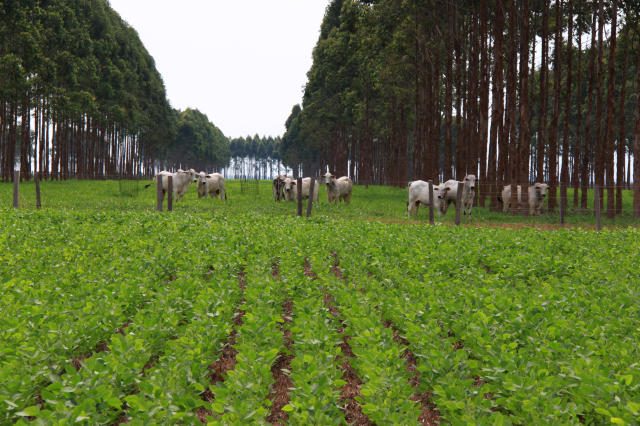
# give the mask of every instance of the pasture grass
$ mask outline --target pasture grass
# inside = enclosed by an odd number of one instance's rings
[[[154,211],[156,206],[154,182],[147,180],[107,180],[101,181],[69,180],[65,181],[46,181],[41,183],[42,205],[45,210],[50,209],[74,211],[94,210],[103,211],[113,210],[126,211]],[[349,206],[341,204],[332,205],[327,202],[325,185],[320,190],[320,202],[313,207],[312,215],[315,221],[333,217],[342,220],[358,220],[413,224],[428,222],[428,208],[421,206],[416,217],[408,218],[406,209],[407,188],[372,185],[368,186],[354,185],[352,202]],[[295,202],[273,202],[270,181],[255,181],[243,184],[240,180],[226,180],[227,200],[225,204],[217,199],[198,199],[195,185],[191,185],[183,200],[174,203],[174,211],[208,214],[216,214],[222,210],[230,214],[251,212],[276,216],[295,215],[297,210]],[[541,216],[530,216],[495,211],[489,208],[490,201],[487,197],[486,208],[474,207],[472,217],[461,215],[461,223],[466,226],[492,226],[537,227],[553,228],[560,225],[559,211],[549,212],[546,208]],[[593,209],[593,190],[589,191],[588,210],[574,209],[572,205],[573,189],[568,189],[569,207],[564,219],[567,226],[595,227],[595,217]],[[602,214],[603,227],[616,227],[637,226],[640,222],[632,213],[633,193],[626,189],[623,193],[623,213],[612,219],[606,217],[606,208]],[[32,181],[20,183],[20,208],[28,210],[35,209],[35,186]],[[0,183],[0,211],[10,209],[12,205],[12,183]],[[444,216],[435,215],[436,223],[450,225],[455,224],[455,210],[452,205]],[[307,204],[305,199],[304,212]]]

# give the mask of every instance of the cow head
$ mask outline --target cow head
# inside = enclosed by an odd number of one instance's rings
[[[543,201],[546,197],[548,189],[548,184],[544,183],[537,183],[535,184],[534,184],[536,199],[539,201]]]
[[[296,185],[296,180],[292,178],[286,178],[284,181],[284,190],[286,194],[291,194],[295,185]]]
[[[335,184],[336,176],[329,172],[327,172],[322,176],[324,184]]]
[[[475,191],[476,177],[475,175],[471,174],[467,175],[466,175],[464,179],[464,184],[469,190],[474,191]]]
[[[197,182],[200,174],[198,174],[195,170],[191,168],[185,172],[188,173],[191,178],[192,182]],[[200,172],[203,173],[205,172]]]
[[[447,197],[447,193],[452,188],[443,184],[439,184],[441,185],[434,185],[433,189],[435,197],[439,199],[440,200],[445,200]]]

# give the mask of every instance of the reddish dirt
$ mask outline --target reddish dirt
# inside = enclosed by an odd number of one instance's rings
[[[222,348],[219,356],[209,367],[209,379],[211,384],[222,382],[226,379],[226,374],[235,367],[236,363],[237,350],[234,347],[237,337],[237,330],[243,323],[243,318],[246,312],[240,308],[245,302],[244,293],[234,314],[232,321],[234,324],[225,343]],[[209,410],[201,407],[196,410],[196,414],[199,420],[203,423],[207,423],[207,417],[214,414]],[[246,288],[246,275],[243,270],[238,273],[238,284],[243,293]],[[211,390],[207,388],[200,396],[204,401],[211,402],[216,398]]]
[[[305,258],[304,263],[304,272],[305,276],[309,277],[313,279],[317,279],[317,274],[312,270],[310,262],[308,258]]]
[[[274,259],[272,263],[272,271],[271,269],[272,276],[274,279],[279,280],[280,278],[279,263],[279,259]]]
[[[409,342],[405,337],[401,336],[399,331],[392,322],[387,320],[384,325],[393,331],[393,340],[405,348],[402,355],[405,360],[407,369],[411,375],[409,381],[410,385],[415,389],[417,393],[413,395],[411,399],[421,404],[421,413],[418,420],[420,424],[432,426],[440,424],[440,415],[438,409],[432,401],[432,396],[431,392],[417,392],[421,377],[417,367],[417,359],[415,355],[409,348]]]
[[[281,409],[290,402],[290,389],[294,386],[289,374],[291,367],[291,362],[294,358],[291,353],[293,342],[291,330],[286,326],[292,322],[293,304],[292,300],[288,299],[283,303],[283,317],[284,323],[281,324],[281,329],[283,333],[283,339],[285,351],[279,353],[278,357],[271,370],[274,381],[270,393],[269,398],[272,403],[270,414],[267,417],[267,421],[275,425],[285,425],[289,415]]]
[[[342,379],[347,383],[341,388],[340,399],[345,416],[346,422],[351,425],[363,426],[375,424],[362,412],[362,408],[356,399],[360,394],[360,390],[362,382],[357,373],[350,364],[349,359],[356,357],[348,341],[352,338],[345,333],[346,325],[334,303],[333,297],[329,293],[325,291],[323,298],[325,306],[333,317],[339,322],[340,326],[337,330],[342,336],[342,342],[340,346],[342,354],[338,356],[336,360],[342,371]],[[339,267],[339,260],[335,252],[331,254],[334,258],[334,263],[330,270],[339,278],[343,279],[342,273]],[[307,262],[305,262],[305,274],[307,267]]]

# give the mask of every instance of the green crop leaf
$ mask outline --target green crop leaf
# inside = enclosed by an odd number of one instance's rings
[[[37,406],[30,406],[15,414],[18,416],[23,417],[37,417],[40,412],[40,408]]]

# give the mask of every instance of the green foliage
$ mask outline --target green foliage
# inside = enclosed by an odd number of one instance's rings
[[[168,149],[167,160],[171,163],[179,166],[181,162],[199,170],[209,170],[226,166],[229,162],[230,156],[230,149],[228,140],[220,130],[210,122],[207,116],[196,109],[187,109],[178,113],[176,138]]]
[[[292,203],[273,203],[268,182],[261,183],[259,194],[240,194],[238,182],[229,182],[230,199],[224,204],[197,199],[192,189],[172,213],[154,213],[153,193],[118,198],[118,182],[44,182],[45,210],[3,208],[0,217],[0,288],[0,422],[111,424],[125,419],[134,424],[195,424],[204,409],[211,424],[264,423],[271,407],[272,366],[279,353],[290,353],[283,343],[283,301],[293,301],[292,321],[286,325],[292,336],[289,403],[284,407],[289,424],[345,424],[340,397],[343,384],[339,361],[341,336],[347,336],[355,357],[347,359],[363,382],[357,399],[364,413],[378,424],[417,424],[421,409],[414,396],[429,392],[444,424],[636,424],[640,401],[639,270],[638,228],[611,229],[598,233],[580,227],[556,231],[423,225],[404,218],[404,192],[393,188],[357,187],[351,206],[319,204],[311,221],[294,217]],[[210,385],[210,368],[235,326],[237,363],[221,383]],[[420,381],[413,388],[403,354],[407,347],[415,355]],[[325,294],[331,294],[340,315],[336,319],[324,303]],[[338,279],[330,271],[336,252],[344,279]],[[303,265],[308,258],[317,279],[306,277]],[[405,341],[397,342],[386,322],[391,321]],[[274,259],[280,264],[280,280],[270,275]],[[10,185],[0,185],[0,200],[8,200]],[[245,312],[241,326],[232,320],[238,308]],[[238,271],[245,273],[246,291],[238,287]],[[209,389],[215,398],[209,403],[202,396]],[[497,222],[497,213],[482,220]]]

